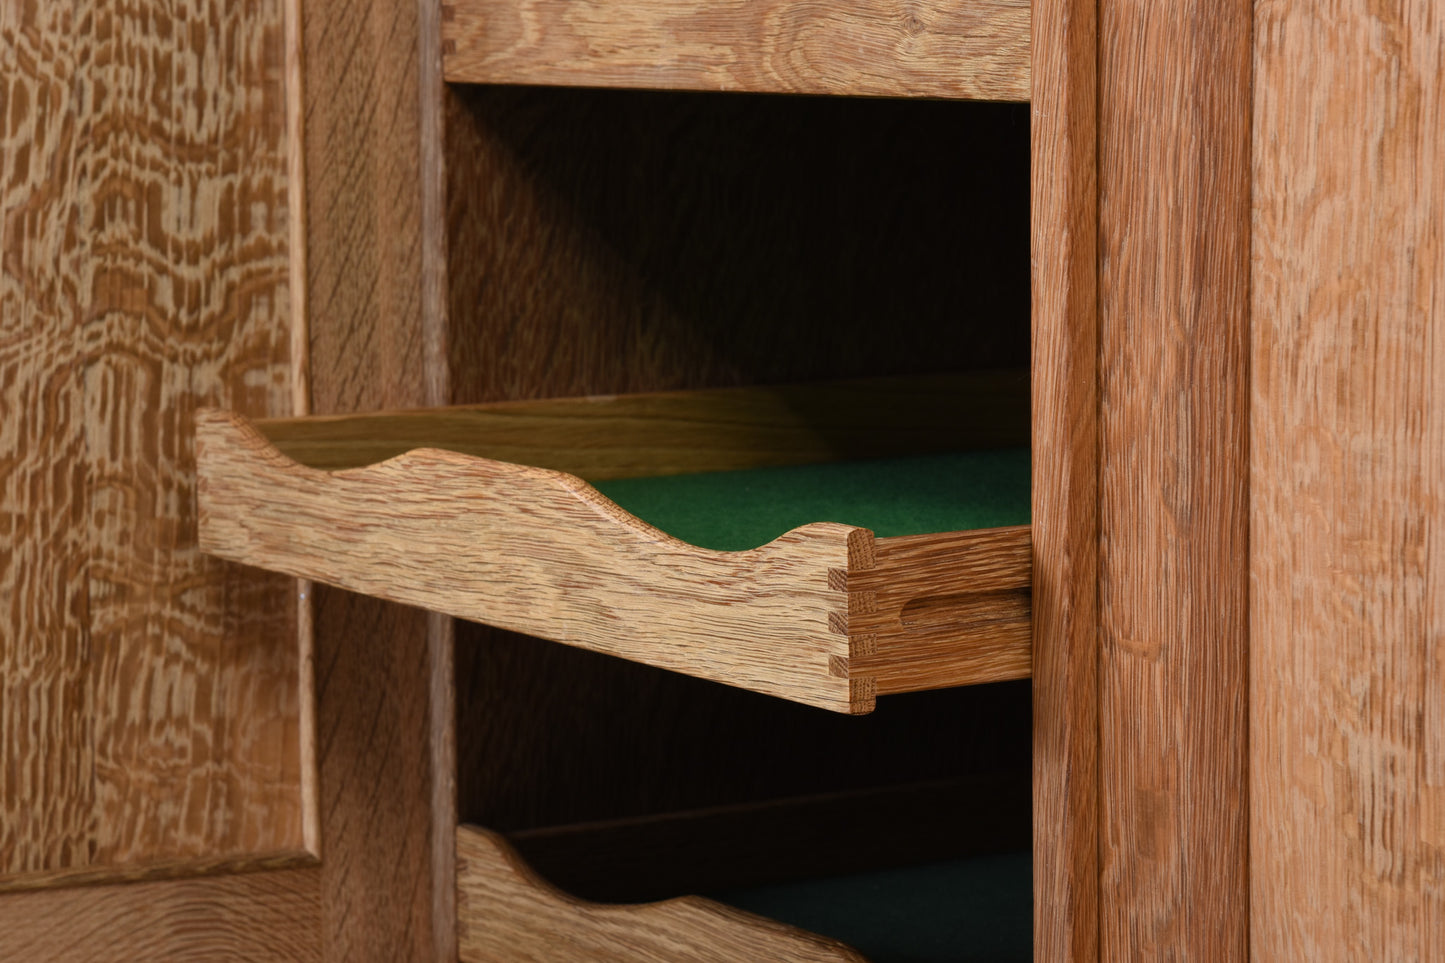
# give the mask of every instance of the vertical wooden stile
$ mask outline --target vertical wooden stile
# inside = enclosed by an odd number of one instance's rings
[[[1256,11],[1253,194],[1250,627],[1251,947],[1257,960],[1445,960],[1445,135],[1445,18],[1434,0],[1376,4],[1352,0],[1324,7],[1267,0]]]
[[[1033,478],[1032,482],[1033,584],[1034,959],[1043,963],[1084,963],[1098,959],[1097,772],[1097,603],[1098,395],[1097,249],[1098,221],[1096,146],[1095,3],[1082,0],[1037,0],[1033,9],[1031,169]]]
[[[1105,0],[1099,6],[1099,587],[1100,959],[1244,959],[1248,944],[1247,734],[1249,155],[1251,3],[1247,0]]]
[[[322,414],[435,404],[446,377],[435,370],[437,329],[427,293],[436,242],[428,240],[428,177],[423,100],[432,93],[417,57],[435,45],[421,3],[350,0],[333,3],[303,3],[307,274],[312,411]],[[438,852],[437,820],[455,822],[435,805],[451,774],[437,755],[437,737],[448,728],[432,697],[448,664],[437,658],[444,627],[421,611],[318,586],[315,597],[315,645],[322,846],[322,930],[327,961],[444,960],[450,926],[450,869],[449,850]]]

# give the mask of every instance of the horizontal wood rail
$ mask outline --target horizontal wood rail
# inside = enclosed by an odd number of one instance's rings
[[[328,472],[301,465],[284,455],[252,425],[226,411],[206,410],[197,416],[201,548],[220,557],[832,710],[853,713],[870,712],[879,694],[1027,677],[1030,663],[1028,527],[877,539],[868,529],[829,522],[806,524],[752,551],[714,551],[683,543],[622,510],[581,479],[566,473],[434,449],[419,449],[367,467]]]
[[[750,0],[452,0],[443,4],[444,75],[453,82],[940,98],[1027,102],[1030,94],[1030,5],[1028,0],[944,0],[926,5],[895,0],[841,0],[827,4]]]

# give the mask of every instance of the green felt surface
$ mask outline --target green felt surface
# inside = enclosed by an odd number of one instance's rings
[[[718,901],[849,943],[874,963],[1005,963],[1032,960],[1031,856],[1026,852],[951,861],[897,870],[758,887],[712,895]]]
[[[1030,462],[1028,449],[1011,449],[756,469],[744,471],[612,480],[594,483],[596,488],[629,512],[683,541],[711,549],[740,550],[755,548],[800,525],[824,520],[869,528],[880,537],[1028,524],[1030,517]]]

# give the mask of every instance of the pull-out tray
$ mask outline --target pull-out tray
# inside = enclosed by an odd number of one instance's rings
[[[496,450],[486,436],[527,424],[507,454],[530,448],[545,462],[572,457],[541,428],[572,404],[594,428],[605,420],[638,422],[636,412],[668,408],[668,395],[612,398],[251,424],[227,411],[205,410],[197,418],[201,547],[221,557],[837,711],[868,713],[878,695],[1026,677],[1030,670],[1030,542],[1028,526],[877,537],[869,528],[829,521],[806,523],[754,549],[722,551],[684,543],[630,513],[573,473],[412,444],[464,435],[450,446]],[[731,424],[771,422],[773,446],[761,461],[816,460],[775,422],[807,408],[795,395],[770,415],[747,390],[675,395],[682,409],[734,410]],[[685,461],[713,469],[735,467],[739,456],[692,452]],[[908,439],[880,428],[866,454],[878,455]],[[589,471],[594,477],[648,474],[634,465]],[[655,460],[680,470],[651,428]],[[396,452],[404,452],[361,467],[338,467]],[[575,457],[598,460],[594,431],[591,449]],[[881,383],[883,393],[897,400],[897,384]],[[294,461],[278,444],[294,454],[330,470]],[[736,445],[726,431],[715,431],[722,445]],[[577,417],[563,417],[569,431],[578,432]],[[979,421],[989,432],[1008,420]]]

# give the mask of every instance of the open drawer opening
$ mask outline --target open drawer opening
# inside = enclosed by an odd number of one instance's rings
[[[973,371],[909,413],[865,430],[863,412],[898,410],[897,404],[852,405],[844,394],[805,412],[822,450],[811,464],[1029,448],[1029,313],[1029,117],[1027,105],[469,85],[450,86],[446,113],[449,401],[454,404],[745,386],[815,385],[835,379],[900,378],[917,398],[928,378]],[[871,714],[850,716],[472,622],[456,622],[459,820],[503,834],[524,864],[575,897],[604,905],[722,893],[751,908],[786,919],[788,907],[746,902],[753,888],[905,871],[970,859],[1006,861],[993,880],[1017,926],[971,925],[972,896],[939,876],[904,901],[920,907],[935,893],[934,917],[974,931],[955,959],[1028,958],[1031,695],[1026,679],[882,696]],[[593,958],[637,959],[656,927],[640,920],[612,925],[574,904],[557,916],[491,894],[469,904],[467,880],[507,878],[474,835],[461,845],[463,959],[555,954],[554,933],[595,940]],[[648,493],[595,466],[544,463],[535,457],[513,459],[573,471],[641,516],[715,548],[747,548],[800,522],[829,520],[902,536],[874,519],[828,511],[774,520],[767,531],[696,531],[671,508],[629,500]],[[777,935],[719,937],[712,917],[687,922],[657,958],[856,959]],[[654,475],[662,490],[710,483],[669,474],[770,470],[762,433],[731,446],[755,452],[752,464],[697,462]],[[915,627],[959,614],[947,592],[942,602],[898,605]],[[831,933],[881,960],[908,949],[867,944],[866,933]],[[577,71],[546,83],[628,83],[599,71]],[[705,524],[759,521],[757,512],[740,508],[702,516]],[[472,40],[458,8],[454,57]],[[735,483],[713,476],[714,493],[743,498]],[[731,418],[691,435],[722,440]],[[826,933],[830,924],[794,915],[792,923]],[[906,895],[906,878],[873,880]],[[947,522],[911,533],[977,527]],[[667,82],[649,65],[643,84]],[[456,69],[451,79],[488,79]],[[875,442],[835,447],[841,437]]]
[[[697,895],[841,941],[870,959],[1026,959],[1030,952],[1029,847],[1030,843],[1029,686],[1010,682],[892,697],[867,717],[842,716],[480,626],[465,625],[458,632],[458,793],[462,823],[498,832],[523,867],[574,899],[614,905],[645,915],[648,902]],[[462,844],[463,930],[484,938],[486,911],[467,923],[467,892],[528,894],[490,844],[470,849]],[[676,934],[675,959],[694,959],[680,948],[705,935],[693,923]],[[783,958],[781,944],[756,958]],[[741,937],[727,937],[741,960]]]

